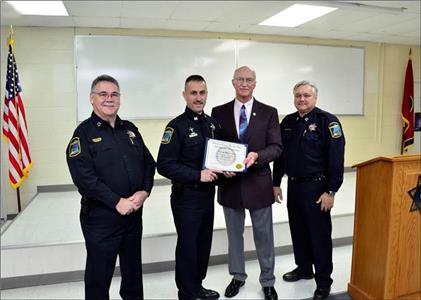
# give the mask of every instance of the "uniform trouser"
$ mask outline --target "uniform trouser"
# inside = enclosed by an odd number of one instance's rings
[[[90,300],[94,300],[101,299],[105,300],[109,299],[109,290],[115,267],[117,256],[119,256],[121,278],[120,295],[123,300],[138,300],[143,299],[142,266],[141,257],[141,243],[142,227],[141,220],[138,219],[140,224],[136,224],[133,231],[117,230],[118,234],[108,234],[104,235],[104,230],[110,224],[98,224],[98,218],[81,214],[80,220],[84,236],[87,253],[86,265],[84,278],[85,282],[85,299]],[[104,219],[103,215],[100,219]]]
[[[301,273],[306,274],[312,273],[312,266],[314,263],[315,273],[315,279],[318,287],[330,287],[332,283],[331,274],[333,270],[332,255],[332,241],[331,236],[332,228],[330,211],[321,211],[320,203],[316,203],[319,198],[325,191],[325,182],[310,182],[296,183],[288,181],[287,203],[290,229],[292,238],[295,261]]]
[[[178,299],[192,299],[196,300],[198,292],[202,286],[202,281],[206,276],[211,247],[213,230],[214,210],[214,196],[215,192],[214,188],[202,191],[187,187],[175,190],[173,186],[173,191],[171,197],[171,206],[177,233],[176,258],[175,279],[178,290]]]
[[[274,286],[275,281],[274,270],[274,263],[275,259],[274,250],[273,227],[272,216],[272,206],[259,209],[249,209],[252,223],[254,241],[260,268],[261,269],[259,280],[262,287]],[[229,247],[228,252],[229,263],[228,261],[229,272],[235,280],[245,281],[247,277],[245,270],[244,243],[243,235],[244,231],[245,209],[234,209],[223,206],[228,238],[228,243]]]

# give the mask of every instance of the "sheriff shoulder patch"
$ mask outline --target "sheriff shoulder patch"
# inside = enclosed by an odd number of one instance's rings
[[[169,144],[171,140],[174,130],[173,128],[169,127],[167,127],[164,132],[161,142],[161,144]]]
[[[329,123],[328,127],[332,138],[338,138],[342,137],[342,131],[340,126],[338,122],[332,122],[330,123]]]
[[[69,157],[74,157],[78,156],[81,152],[81,146],[79,137],[73,137],[69,144]]]

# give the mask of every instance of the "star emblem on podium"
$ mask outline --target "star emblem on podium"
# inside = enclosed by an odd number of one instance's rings
[[[411,212],[418,210],[421,214],[421,175],[418,176],[417,184],[414,188],[408,191],[408,193],[412,200],[412,204],[410,209],[410,213]]]

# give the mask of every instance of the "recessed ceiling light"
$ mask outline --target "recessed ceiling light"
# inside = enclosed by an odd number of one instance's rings
[[[20,13],[24,15],[40,15],[61,16],[68,16],[68,13],[62,1],[6,1],[11,5]]]
[[[299,4],[295,4],[258,24],[261,25],[271,26],[290,27],[295,27],[310,21],[314,19],[329,13],[337,9],[338,8],[331,7],[319,6]]]

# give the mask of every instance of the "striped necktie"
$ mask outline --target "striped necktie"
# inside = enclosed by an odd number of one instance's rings
[[[244,105],[243,104],[240,110],[239,127],[239,138],[240,142],[244,143],[246,138],[247,130],[248,123],[247,122],[246,110]]]

